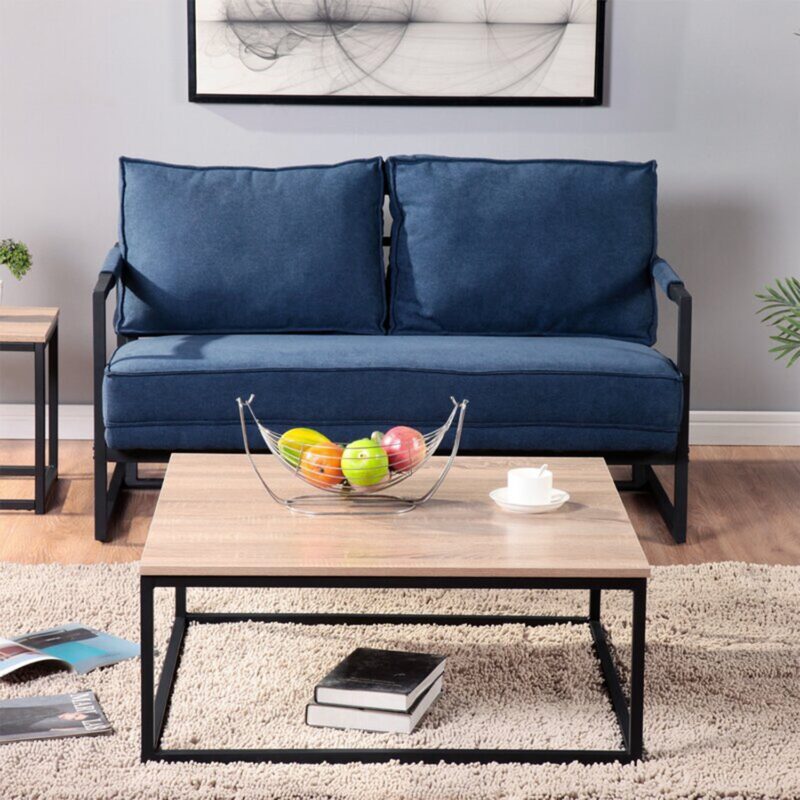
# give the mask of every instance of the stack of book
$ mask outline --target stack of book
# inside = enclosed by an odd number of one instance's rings
[[[442,691],[445,658],[437,655],[366,648],[358,648],[352,652],[315,686],[314,701],[306,707],[306,723],[311,726],[384,732],[411,733]]]

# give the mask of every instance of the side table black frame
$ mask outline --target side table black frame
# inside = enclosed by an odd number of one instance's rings
[[[616,762],[627,763],[643,757],[643,712],[647,578],[436,578],[398,577],[201,577],[141,575],[140,580],[141,645],[141,761],[184,762],[209,762],[372,763],[396,760],[405,763],[567,763],[575,761],[583,764]],[[365,625],[370,624],[496,625],[510,623],[535,626],[570,623],[588,625],[608,695],[620,728],[623,748],[618,750],[546,749],[259,749],[162,749],[161,741],[180,660],[185,634],[189,623],[224,623],[250,620],[314,625],[325,624]],[[192,587],[409,588],[567,589],[589,591],[589,612],[587,616],[506,616],[298,613],[194,613],[186,610],[186,589]],[[600,618],[602,590],[631,591],[633,600],[629,701],[625,696]],[[158,586],[175,589],[175,615],[161,673],[156,684],[154,672],[154,591]]]
[[[0,499],[0,510],[33,510],[37,514],[45,514],[48,495],[56,482],[58,471],[58,320],[45,343],[0,342],[0,351],[34,352],[35,388],[35,445],[34,466],[0,466],[0,477],[33,477],[35,488],[34,500],[16,499]],[[48,458],[45,462],[46,439],[45,418],[46,411],[48,418]]]

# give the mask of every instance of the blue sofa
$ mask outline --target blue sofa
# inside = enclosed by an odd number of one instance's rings
[[[240,451],[241,441],[235,397],[255,393],[259,418],[275,429],[309,424],[344,442],[400,422],[424,429],[436,428],[448,413],[451,394],[471,400],[461,445],[465,453],[600,454],[611,463],[632,465],[632,475],[619,488],[651,490],[676,540],[685,541],[688,462],[688,408],[691,299],[678,275],[656,253],[656,164],[571,161],[500,161],[419,156],[358,160],[335,165],[271,169],[186,167],[122,158],[119,244],[107,256],[94,294],[96,537],[105,542],[119,490],[153,485],[137,476],[137,463],[166,460],[173,451]],[[657,323],[656,286],[680,306],[678,365],[654,349]],[[106,358],[106,298],[115,286],[117,349]],[[652,467],[661,463],[675,468],[674,501],[669,498]],[[391,238],[384,239],[384,197],[388,193],[392,222]]]

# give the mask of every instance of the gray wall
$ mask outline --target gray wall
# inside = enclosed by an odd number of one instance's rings
[[[0,235],[27,240],[35,256],[35,270],[20,284],[6,282],[6,303],[62,306],[62,399],[69,403],[91,401],[91,340],[90,291],[104,254],[116,237],[117,158],[121,154],[187,163],[277,165],[334,161],[367,155],[418,152],[506,157],[574,157],[660,161],[661,251],[685,277],[696,301],[694,407],[698,409],[800,410],[800,367],[790,372],[767,357],[768,335],[756,320],[753,292],[774,276],[800,272],[800,40],[800,8],[794,0],[610,0],[610,90],[607,108],[382,108],[190,105],[186,100],[186,32],[183,0],[0,0]],[[30,360],[16,353],[0,357],[0,402],[26,402],[31,395]],[[665,307],[661,337],[665,349],[672,353],[672,308]]]

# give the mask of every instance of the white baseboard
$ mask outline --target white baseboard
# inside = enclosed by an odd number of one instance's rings
[[[34,404],[0,404],[0,439],[34,439]],[[89,405],[59,405],[59,439],[91,440],[93,436],[93,407]]]
[[[690,413],[690,440],[692,444],[723,445],[769,445],[800,446],[800,412],[705,411],[695,411]]]
[[[695,411],[691,413],[690,438],[692,444],[725,445],[791,445],[800,446],[800,412],[700,411]],[[32,439],[34,434],[34,410],[32,404],[0,404],[0,439]],[[91,440],[93,433],[93,413],[91,405],[61,405],[59,411],[60,439]]]

